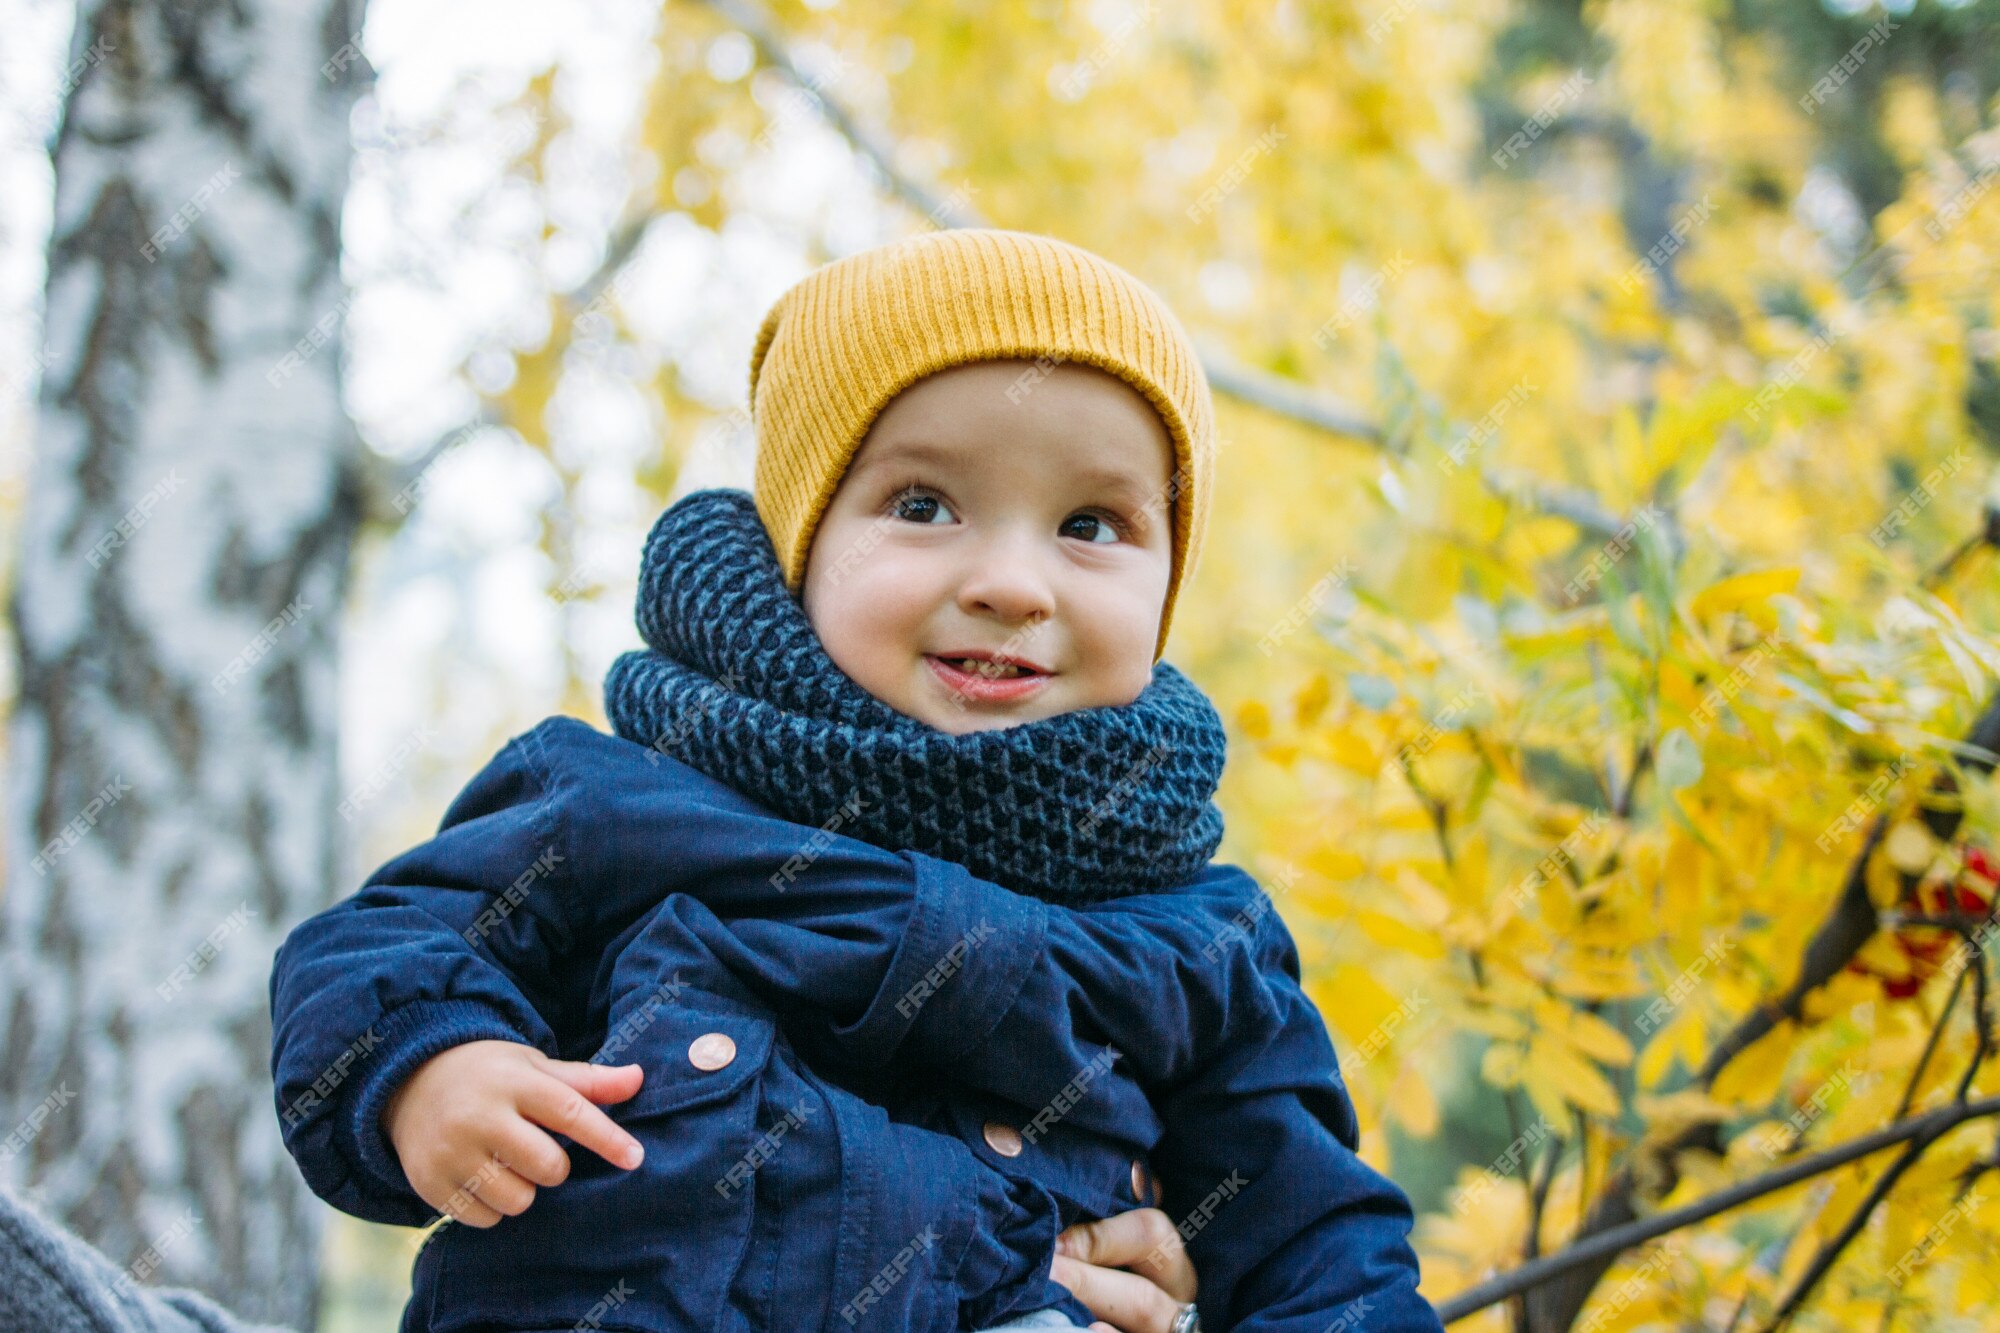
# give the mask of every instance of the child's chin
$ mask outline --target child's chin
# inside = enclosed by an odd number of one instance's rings
[[[1022,725],[1036,718],[1028,716],[971,715],[949,726],[933,723],[941,730],[951,731],[955,734],[969,734],[973,732],[1003,730]]]

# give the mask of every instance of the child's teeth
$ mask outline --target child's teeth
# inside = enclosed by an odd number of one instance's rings
[[[982,660],[965,658],[966,659],[952,659],[955,666],[971,674],[979,674],[990,678],[1009,677],[1026,674],[1025,670],[1011,664],[1000,664]]]

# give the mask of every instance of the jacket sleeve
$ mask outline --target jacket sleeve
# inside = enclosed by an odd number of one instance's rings
[[[1205,1324],[1245,1333],[1310,1333],[1365,1329],[1372,1333],[1440,1333],[1439,1317],[1418,1291],[1419,1263],[1407,1239],[1414,1216],[1404,1192],[1358,1157],[1358,1126],[1322,1017],[1301,988],[1296,948],[1276,910],[1264,911],[1243,951],[1255,953],[1279,1005],[1278,1021],[1269,1031],[1211,1063],[1162,1100],[1164,1133],[1153,1157],[1166,1188],[1165,1208],[1175,1218],[1200,1279],[1197,1301]]]
[[[1212,1060],[1275,1026],[1279,1004],[1248,950],[1237,946],[1265,899],[1253,881],[1234,865],[1211,866],[1198,881],[1173,892],[1138,894],[1075,908],[1044,902],[977,878],[955,863],[913,856],[918,868],[912,917],[880,988],[861,1017],[839,1033],[852,1052],[877,1061],[899,1056],[951,1068],[963,1080],[1031,1106],[1046,1104],[1076,1082],[1079,1072],[1122,1060],[1124,1073],[1149,1092],[1174,1087]]]
[[[556,1046],[549,1020],[560,1000],[523,979],[547,969],[507,969],[479,947],[481,923],[514,894],[532,892],[564,869],[519,738],[510,742],[454,799],[434,840],[381,866],[357,893],[295,927],[276,953],[271,981],[273,1075],[282,1136],[312,1191],[337,1208],[370,1221],[422,1226],[436,1216],[410,1185],[379,1122],[390,1093],[421,1063],[451,1046],[486,1038],[525,1042],[554,1055]]]

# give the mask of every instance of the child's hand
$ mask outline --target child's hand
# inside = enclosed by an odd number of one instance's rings
[[[1122,1213],[1067,1228],[1058,1237],[1058,1253],[1052,1264],[1051,1277],[1072,1292],[1097,1318],[1090,1327],[1096,1333],[1168,1333],[1182,1304],[1195,1300],[1197,1280],[1181,1236],[1166,1213],[1156,1208],[1134,1208]]]
[[[527,1210],[539,1185],[554,1186],[567,1178],[571,1159],[541,1126],[558,1131],[622,1168],[636,1168],[643,1156],[642,1145],[593,1104],[622,1102],[636,1093],[644,1078],[639,1065],[609,1066],[551,1059],[535,1047],[507,1040],[477,1040],[449,1048],[421,1064],[388,1099],[382,1122],[411,1186],[432,1208],[481,1229]]]

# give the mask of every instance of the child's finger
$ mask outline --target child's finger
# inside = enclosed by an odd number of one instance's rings
[[[502,1218],[500,1214],[477,1199],[462,1192],[455,1191],[450,1197],[434,1204],[440,1212],[460,1222],[484,1229],[494,1225]]]
[[[493,1144],[494,1154],[517,1174],[532,1185],[548,1187],[561,1184],[569,1175],[572,1165],[570,1157],[554,1139],[524,1117],[514,1116],[496,1135]]]
[[[535,1186],[509,1167],[490,1162],[488,1166],[457,1192],[461,1196],[471,1194],[480,1203],[505,1216],[516,1216],[526,1211],[535,1196]]]
[[[643,1158],[643,1149],[638,1140],[617,1125],[608,1115],[573,1087],[550,1074],[531,1079],[518,1095],[517,1109],[535,1123],[566,1136],[614,1165],[628,1170],[637,1167]]]
[[[644,1078],[642,1067],[636,1064],[610,1066],[581,1061],[564,1061],[545,1058],[538,1066],[596,1103],[605,1104],[621,1102],[631,1097],[639,1090]]]
[[[487,1151],[475,1170],[467,1174],[461,1168],[456,1171],[449,1197],[436,1204],[440,1211],[476,1226],[491,1226],[507,1215],[518,1215],[531,1203],[535,1189],[496,1154]]]

